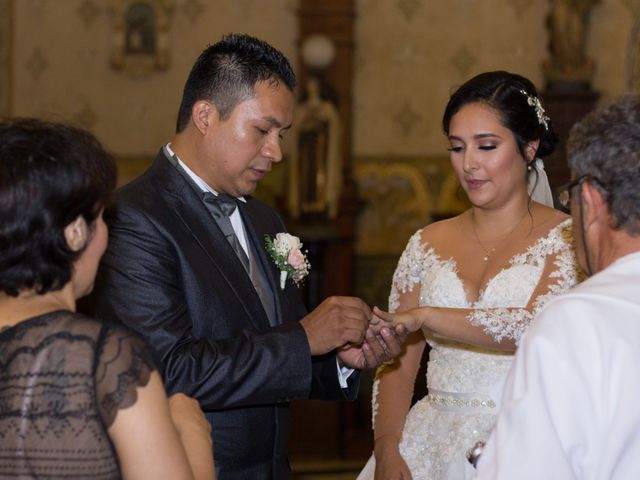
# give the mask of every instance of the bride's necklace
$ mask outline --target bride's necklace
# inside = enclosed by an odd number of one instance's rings
[[[480,239],[477,232],[473,212],[471,214],[471,224],[473,233],[478,244],[485,253],[482,259],[486,262],[490,259],[491,255],[495,252],[497,247],[501,245],[517,228],[520,224],[526,215],[527,211],[525,211],[521,218],[518,221],[503,237],[493,241],[498,243],[496,246],[489,249],[485,247],[483,243]]]

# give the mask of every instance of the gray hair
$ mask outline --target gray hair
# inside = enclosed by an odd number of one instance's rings
[[[609,211],[612,217],[612,228],[618,230],[622,229],[631,234],[640,234],[640,95],[625,95],[615,100],[603,108],[589,114],[572,128],[567,146],[568,164],[575,179],[586,174],[597,178],[604,188],[599,187],[595,181],[592,185],[599,189],[605,197]]]

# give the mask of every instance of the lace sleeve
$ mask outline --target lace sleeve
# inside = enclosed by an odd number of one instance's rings
[[[486,333],[494,338],[496,343],[500,343],[503,339],[513,339],[518,346],[521,337],[532,321],[534,314],[528,311],[524,308],[496,308],[492,309],[478,309],[469,315],[470,323],[475,326],[483,326]]]
[[[424,244],[422,237],[422,230],[418,230],[409,240],[399,260],[393,275],[388,304],[388,310],[391,312],[396,312],[400,306],[402,295],[413,291],[414,287],[423,281],[424,274],[428,267],[429,260],[432,256],[430,254],[431,250],[425,251]],[[375,428],[375,421],[378,410],[378,403],[380,375],[387,365],[383,364],[377,369],[374,381],[372,387],[372,427]],[[392,359],[388,364],[393,363]]]
[[[408,292],[412,290],[416,284],[421,282],[426,268],[428,254],[423,247],[422,236],[422,230],[418,230],[410,239],[398,262],[396,269],[393,276],[391,289],[388,304],[388,308],[390,312],[396,312],[400,303],[400,295]]]
[[[114,421],[118,410],[135,404],[137,397],[136,388],[147,385],[152,371],[156,370],[151,353],[145,343],[135,334],[129,330],[111,325],[105,325],[102,330],[96,354],[95,373],[94,374],[98,407],[106,427],[110,426]]]
[[[579,281],[580,272],[575,255],[575,249],[571,232],[571,220],[563,222],[550,231],[549,235],[536,243],[525,253],[514,257],[511,261],[512,265],[533,265],[544,266],[546,261],[551,260],[553,267],[544,271],[548,273],[540,278],[527,307],[523,308],[487,308],[474,310],[468,317],[472,326],[484,326],[484,331],[499,343],[504,339],[513,339],[517,346],[522,336],[539,310],[552,298],[567,291]]]

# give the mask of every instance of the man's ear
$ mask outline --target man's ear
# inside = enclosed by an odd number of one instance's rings
[[[585,230],[592,224],[596,222],[603,224],[608,224],[609,220],[609,215],[606,202],[601,192],[587,181],[582,183],[580,188],[581,192],[581,203],[583,222]]]
[[[536,155],[540,142],[539,138],[535,140],[531,141],[529,141],[525,149],[525,153],[526,157],[525,159],[527,164],[529,164],[534,160],[535,160]]]
[[[85,219],[80,215],[65,227],[64,232],[65,239],[67,244],[72,251],[77,252],[83,249],[88,241],[89,229]]]
[[[198,100],[194,105],[192,109],[192,121],[200,133],[204,135],[211,124],[217,118],[218,114],[217,110],[213,104],[206,100]]]

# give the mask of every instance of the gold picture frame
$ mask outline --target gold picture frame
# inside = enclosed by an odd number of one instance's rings
[[[114,69],[127,71],[133,73],[149,73],[155,70],[163,70],[168,68],[170,62],[168,34],[169,34],[171,16],[174,9],[174,0],[111,0],[111,7],[113,15],[113,49],[111,57],[111,64]]]

